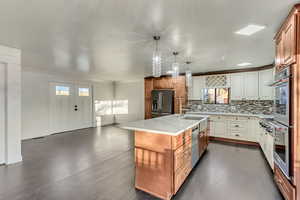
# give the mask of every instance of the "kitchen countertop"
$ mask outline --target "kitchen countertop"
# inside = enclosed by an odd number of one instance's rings
[[[254,117],[260,118],[263,119],[269,118],[273,118],[273,116],[271,115],[258,114],[254,114],[238,113],[232,113],[216,112],[206,112],[196,111],[192,111],[190,112],[185,113],[187,114],[191,114],[208,115],[222,115],[237,116]]]
[[[183,119],[183,116],[181,116],[177,114],[173,115],[167,116],[162,117],[145,120],[141,120],[132,122],[125,123],[120,125],[121,128],[129,130],[140,131],[144,131],[159,134],[163,134],[167,135],[176,136],[185,131],[206,120],[207,120],[208,116],[202,115],[200,115],[200,117],[204,118],[200,120],[191,120]],[[192,116],[192,114],[188,114],[188,116]],[[198,118],[199,114],[197,114]]]

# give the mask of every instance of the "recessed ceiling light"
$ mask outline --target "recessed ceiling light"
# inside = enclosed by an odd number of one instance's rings
[[[256,25],[251,24],[235,32],[237,34],[249,36],[253,34],[266,28],[265,26],[257,25]]]
[[[252,63],[246,62],[242,63],[236,65],[239,66],[240,66],[240,67],[252,65]]]

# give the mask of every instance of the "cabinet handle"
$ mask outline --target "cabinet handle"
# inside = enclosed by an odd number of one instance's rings
[[[235,136],[239,137],[240,135],[239,134],[235,134]]]
[[[239,127],[239,125],[235,125],[235,127]]]

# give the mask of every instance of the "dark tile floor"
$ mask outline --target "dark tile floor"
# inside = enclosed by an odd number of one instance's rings
[[[24,141],[22,145],[23,163],[14,165],[8,167],[0,166],[0,200],[7,200],[155,200],[157,199],[134,189],[133,138],[130,132],[114,127],[104,127],[96,129],[87,129],[63,133],[40,139]],[[281,200],[282,198],[273,182],[271,172],[259,149],[216,143],[211,143],[206,153],[177,194],[174,199],[181,200]]]

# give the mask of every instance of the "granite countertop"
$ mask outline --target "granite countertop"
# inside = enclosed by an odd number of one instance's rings
[[[187,114],[191,114],[208,115],[222,115],[237,116],[254,117],[260,118],[263,119],[269,118],[273,118],[273,116],[272,115],[256,114],[239,113],[233,113],[217,112],[210,112],[196,111],[193,111],[185,113]]]
[[[144,131],[158,134],[162,134],[174,136],[178,135],[184,131],[185,131],[195,126],[203,121],[207,120],[208,116],[202,115],[200,117],[203,117],[203,119],[191,120],[184,119],[183,116],[181,116],[177,114],[173,115],[167,116],[162,117],[145,120],[136,121],[132,122],[125,123],[120,125],[121,128],[129,130],[140,131]],[[187,116],[193,116],[191,115],[184,115]],[[197,116],[199,117],[199,114]]]

